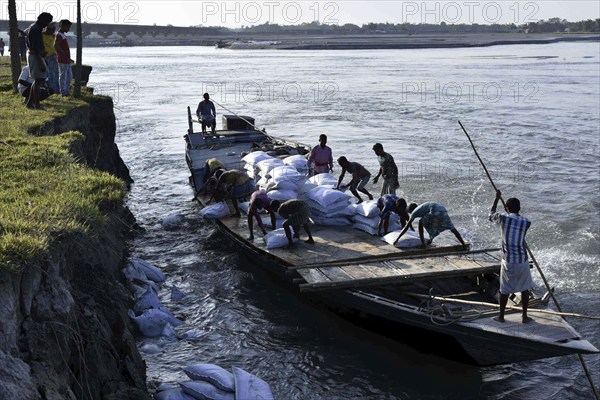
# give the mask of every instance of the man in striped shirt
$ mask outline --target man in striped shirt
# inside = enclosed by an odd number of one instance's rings
[[[500,224],[502,231],[502,254],[500,281],[500,315],[494,318],[497,322],[504,322],[505,310],[510,293],[521,292],[522,312],[522,322],[527,323],[533,320],[526,315],[529,301],[529,289],[533,287],[533,283],[530,271],[528,257],[525,245],[525,235],[531,223],[528,219],[519,215],[520,207],[520,201],[515,198],[511,198],[506,201],[506,210],[509,214],[496,213],[497,204],[501,197],[501,193],[498,189],[489,217],[490,221]]]

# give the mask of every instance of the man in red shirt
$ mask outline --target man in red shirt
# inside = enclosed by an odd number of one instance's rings
[[[311,151],[308,159],[308,163],[310,171],[313,171],[315,175],[322,173],[326,173],[332,171],[333,167],[332,151],[330,147],[326,145],[327,141],[327,137],[325,134],[321,134],[319,138],[319,146],[314,147]]]
[[[72,24],[68,19],[62,19],[59,24],[60,25],[59,30],[56,36],[54,44],[57,54],[59,69],[59,82],[60,92],[62,96],[69,96],[70,88],[73,75],[72,75],[70,51],[69,45],[65,34],[69,31]]]

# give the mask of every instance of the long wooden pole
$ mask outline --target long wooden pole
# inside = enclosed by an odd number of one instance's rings
[[[525,246],[527,251],[538,271],[553,301],[559,312],[562,312],[561,308],[550,287],[535,257],[525,241]],[[470,143],[490,182],[495,191],[498,190],[482,159],[479,155],[471,138],[460,121],[457,121],[467,137]],[[600,400],[600,395],[596,387],[593,382],[588,370],[587,366],[581,354],[578,354],[579,359],[597,400]],[[505,201],[501,198],[500,199],[504,207],[505,205]]]

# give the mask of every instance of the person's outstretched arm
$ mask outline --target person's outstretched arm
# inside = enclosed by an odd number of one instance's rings
[[[493,203],[490,214],[489,220],[492,221],[493,221],[493,214],[496,213],[497,209],[497,205],[501,197],[501,193],[500,190],[497,190],[496,192],[496,196]]]
[[[395,241],[393,243],[394,247],[396,244],[403,235],[404,235],[411,225],[413,218],[411,218],[406,224],[401,231],[399,235]]]

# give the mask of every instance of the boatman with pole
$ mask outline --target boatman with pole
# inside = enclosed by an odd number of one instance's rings
[[[521,292],[522,314],[522,322],[527,323],[533,320],[526,314],[529,301],[529,289],[533,287],[527,251],[525,247],[525,235],[531,223],[528,219],[519,215],[520,207],[520,201],[516,198],[511,198],[506,201],[505,206],[508,214],[499,213],[496,211],[498,202],[501,198],[501,193],[498,189],[489,216],[490,221],[500,224],[502,231],[502,254],[500,278],[500,314],[493,319],[501,323],[505,322],[504,315],[510,293]]]
[[[203,96],[204,100],[200,102],[196,111],[196,114],[200,123],[202,124],[202,133],[206,135],[206,128],[209,124],[211,127],[211,132],[214,136],[216,128],[216,110],[213,102],[211,101],[208,93],[204,93]]]

